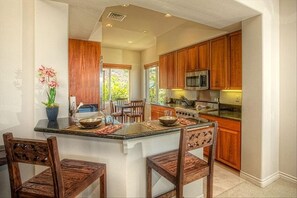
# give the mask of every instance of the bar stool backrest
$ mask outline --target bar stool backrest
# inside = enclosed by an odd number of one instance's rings
[[[50,167],[53,179],[55,197],[64,197],[64,188],[62,180],[60,160],[59,157],[56,137],[48,137],[47,141],[39,140],[28,139],[14,138],[12,133],[4,133],[3,136],[6,151],[7,155],[7,161],[9,172],[11,188],[12,197],[17,197],[13,194],[22,186],[22,182],[19,168],[18,163],[24,163],[29,164],[46,166]]]

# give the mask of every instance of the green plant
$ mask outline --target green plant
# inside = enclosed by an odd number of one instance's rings
[[[56,89],[58,86],[55,70],[51,68],[45,67],[42,65],[41,65],[38,70],[38,73],[39,81],[46,89],[47,96],[48,100],[47,102],[41,102],[47,107],[56,107],[59,105],[55,103],[56,91]]]

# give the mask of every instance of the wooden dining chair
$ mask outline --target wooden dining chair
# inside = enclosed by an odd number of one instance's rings
[[[104,164],[85,161],[66,159],[61,160],[60,162],[56,137],[50,137],[45,140],[23,139],[13,137],[12,133],[5,133],[3,136],[7,157],[7,161],[10,179],[11,195],[12,198],[27,197],[41,197],[45,198],[53,197],[57,198],[72,197],[76,196],[96,180],[100,177],[100,197],[106,197],[106,165]],[[19,163],[24,163],[29,164],[46,166],[51,167],[28,180],[26,182],[22,182],[19,167]]]
[[[207,198],[211,198],[213,195],[213,167],[215,152],[216,141],[217,127],[217,123],[212,123],[206,127],[197,127],[189,129],[185,128],[181,129],[179,148],[178,150],[171,151],[163,153],[148,157],[146,167],[147,171],[147,196],[148,198],[152,197],[152,168],[162,176],[175,185],[174,189],[159,196],[160,197],[171,197],[175,196],[178,198],[183,198],[183,186],[194,181],[202,178],[207,176]],[[203,148],[208,146],[210,147],[209,151],[210,151],[207,161],[204,160],[188,152],[195,149]]]
[[[111,100],[110,103],[110,115],[115,119],[123,123],[124,121],[123,115],[124,116],[121,110],[122,109],[116,109],[114,103],[115,102]]]
[[[136,121],[144,121],[145,105],[145,101],[143,100],[131,100],[130,103],[130,112],[125,112],[125,116],[129,119],[129,121],[135,122]]]

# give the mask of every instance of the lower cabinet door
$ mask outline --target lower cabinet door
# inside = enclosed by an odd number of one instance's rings
[[[241,150],[240,139],[240,133],[239,131],[235,131],[223,128],[220,127],[218,133],[218,137],[217,152],[216,159],[238,170],[240,170],[241,162],[240,156]]]

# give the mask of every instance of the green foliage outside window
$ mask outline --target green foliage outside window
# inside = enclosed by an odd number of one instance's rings
[[[128,70],[118,69],[113,69],[109,70],[105,70],[105,76],[103,89],[104,97],[104,101],[115,100],[119,98],[129,98],[129,72]],[[111,75],[109,75],[109,72],[111,72]]]

